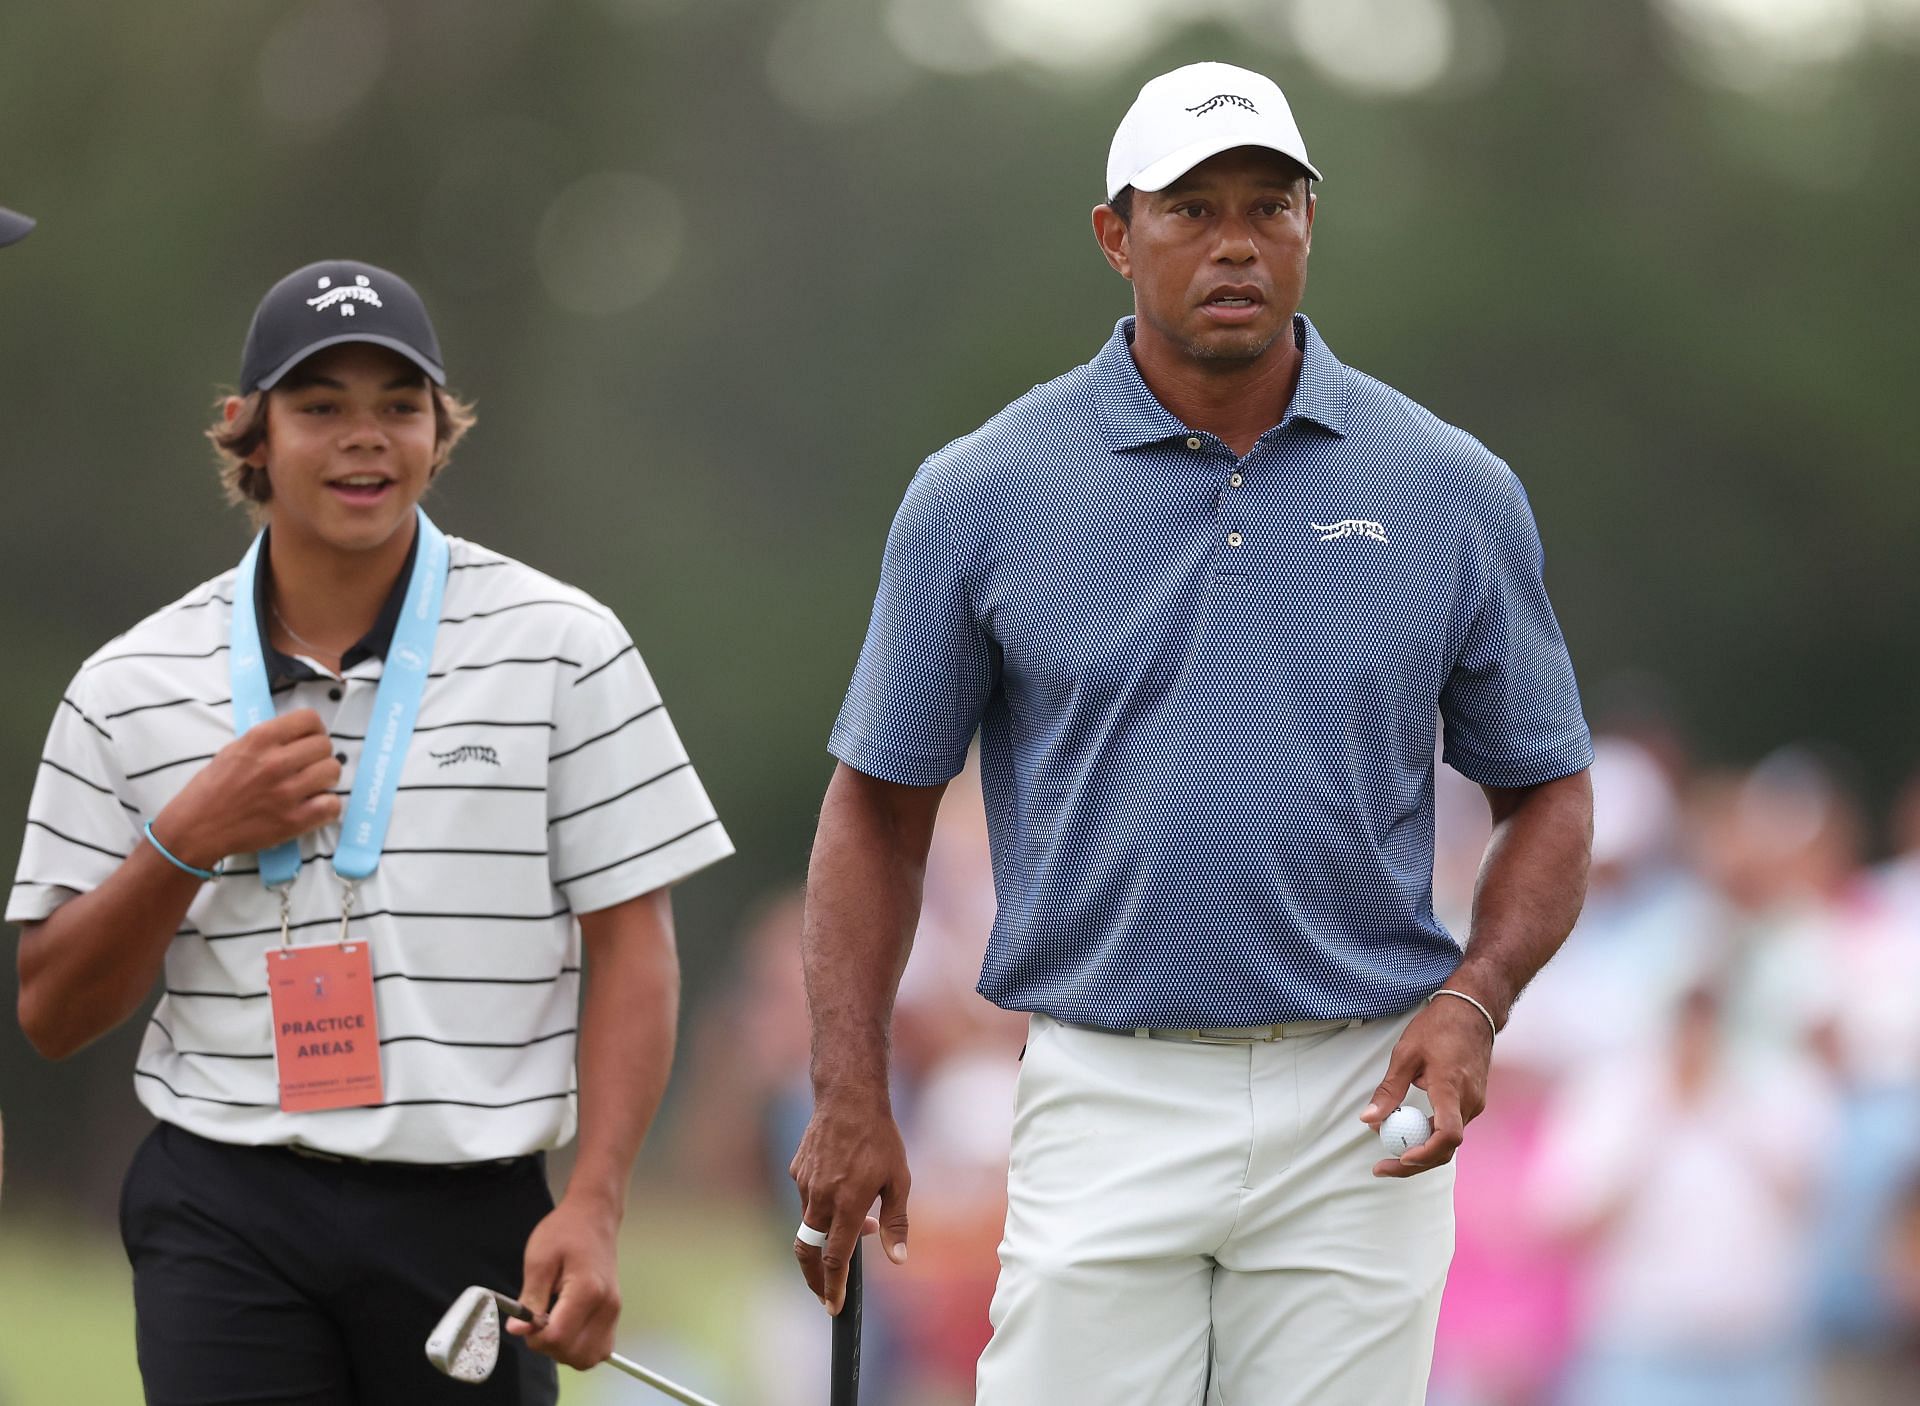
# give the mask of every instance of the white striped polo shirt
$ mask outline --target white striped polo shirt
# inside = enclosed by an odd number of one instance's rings
[[[578,914],[608,907],[682,879],[733,851],[635,646],[614,614],[584,593],[472,543],[450,537],[451,564],[430,674],[380,866],[359,888],[352,933],[372,944],[386,1102],[376,1107],[292,1114],[279,1111],[263,953],[279,940],[279,903],[259,882],[256,855],[233,856],[195,898],[164,962],[164,993],[147,1029],[136,1067],[137,1095],[156,1117],[233,1144],[297,1144],[341,1155],[438,1164],[518,1155],[564,1143],[576,1129],[575,1056],[582,971]],[[145,620],[88,659],[59,705],[38,775],[7,921],[33,922],[106,880],[142,838],[139,830],[234,736],[227,657],[234,572],[225,572]],[[346,658],[340,680],[270,653],[278,709],[315,708],[345,759],[341,795],[352,785],[406,571],[378,627]],[[340,833],[337,824],[306,835],[291,905],[295,943],[333,941],[340,918],[339,883],[328,863]]]

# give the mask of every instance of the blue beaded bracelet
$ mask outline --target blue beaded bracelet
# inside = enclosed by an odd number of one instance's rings
[[[217,868],[209,870],[194,866],[183,861],[171,853],[156,837],[150,821],[143,826],[144,836],[160,854],[178,869],[206,881],[212,881],[219,877],[222,871]]]

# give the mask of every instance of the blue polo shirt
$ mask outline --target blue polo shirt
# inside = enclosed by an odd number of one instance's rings
[[[888,536],[873,620],[829,747],[847,766],[892,783],[933,786],[956,775],[978,730],[999,908],[978,990],[999,1005],[1107,1027],[1185,1028],[1386,1015],[1414,1006],[1453,972],[1461,953],[1431,906],[1436,716],[1449,764],[1483,785],[1525,787],[1586,769],[1592,753],[1570,662],[1544,587],[1539,535],[1516,475],[1474,438],[1335,358],[1306,317],[1295,319],[1304,368],[1287,414],[1244,456],[1176,419],[1148,390],[1132,360],[1129,318],[1089,364],[1034,390],[921,465]]]

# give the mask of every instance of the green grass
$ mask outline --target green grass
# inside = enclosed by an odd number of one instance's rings
[[[27,1226],[11,1202],[0,1220],[0,1324],[0,1402],[23,1406],[33,1403],[115,1403],[140,1401],[127,1263],[113,1235],[75,1224],[49,1223],[42,1218]]]
[[[135,1350],[129,1271],[117,1239],[108,1228],[50,1219],[9,1201],[0,1220],[0,1406],[114,1406],[141,1401]],[[691,1358],[724,1373],[737,1355],[738,1303],[769,1269],[762,1219],[735,1206],[691,1204],[637,1191],[622,1236],[623,1335],[683,1343]],[[637,1386],[609,1370],[582,1375],[561,1369],[562,1403],[575,1406],[630,1400]],[[744,1384],[722,1376],[687,1383],[719,1399],[739,1399]]]

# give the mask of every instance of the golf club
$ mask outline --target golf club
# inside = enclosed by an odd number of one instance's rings
[[[830,1387],[830,1406],[857,1406],[859,1394],[863,1297],[862,1252],[860,1244],[856,1243],[848,1267],[845,1295],[841,1312],[833,1318]]]
[[[501,1348],[501,1315],[533,1323],[535,1314],[515,1299],[477,1284],[464,1290],[444,1314],[426,1341],[425,1350],[429,1362],[439,1371],[459,1381],[475,1383],[486,1381],[496,1366]],[[615,1352],[605,1362],[687,1406],[717,1406],[710,1400]]]

